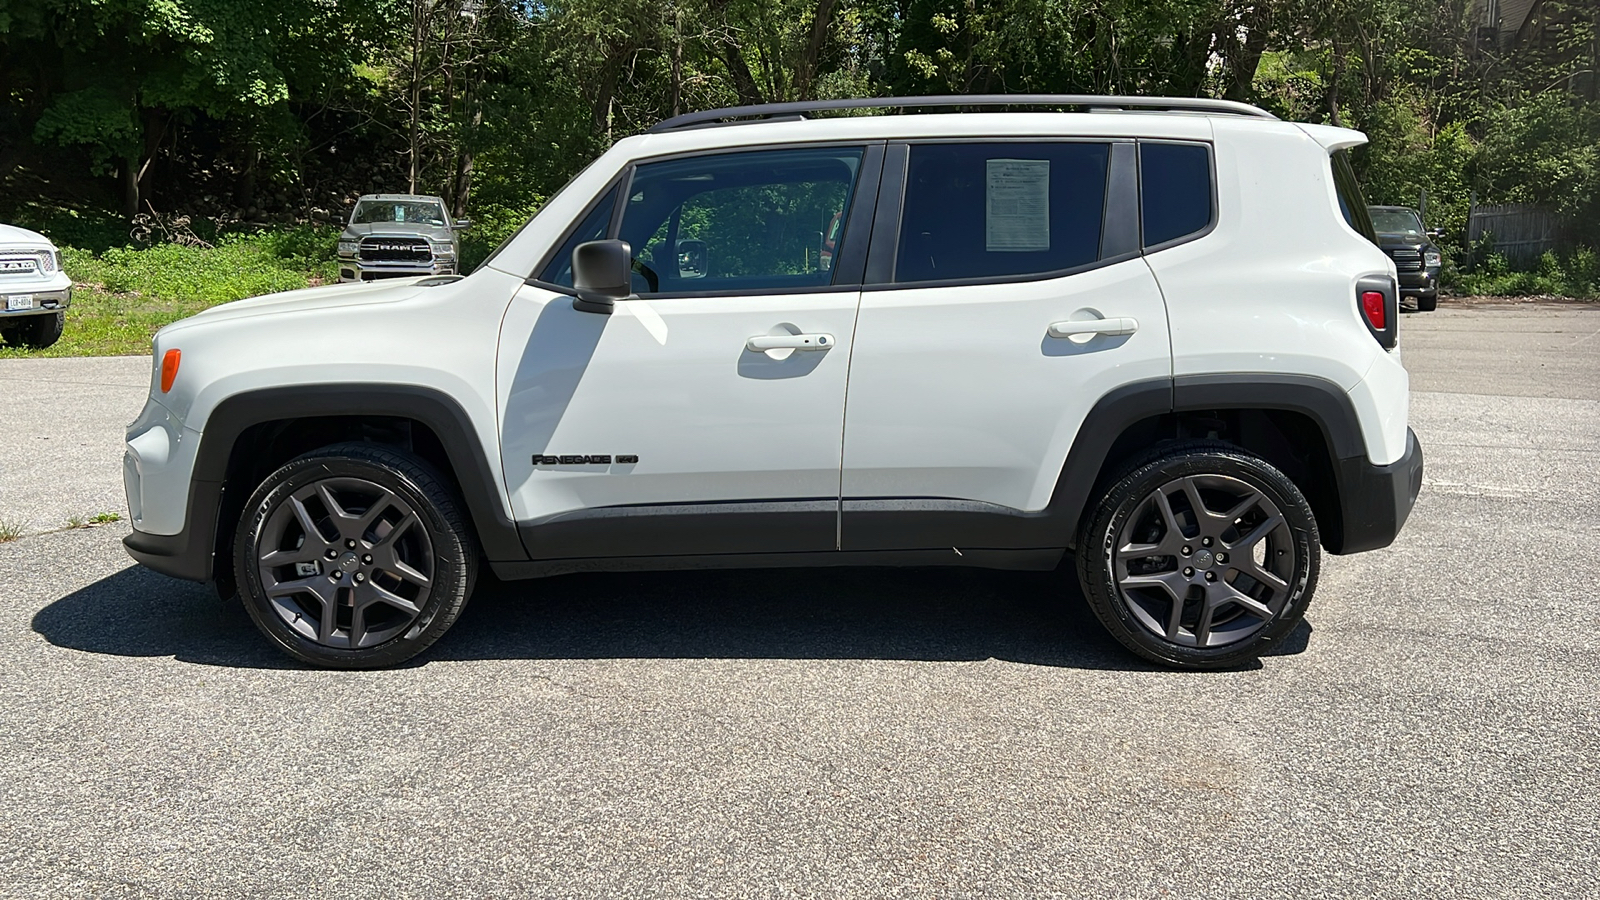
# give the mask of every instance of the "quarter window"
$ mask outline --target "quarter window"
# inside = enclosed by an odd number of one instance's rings
[[[540,275],[540,280],[569,288],[573,286],[572,265],[572,255],[575,248],[582,243],[605,239],[613,213],[617,188],[612,188],[607,194],[584,218],[568,237]]]
[[[1199,144],[1140,143],[1141,214],[1144,246],[1148,248],[1191,235],[1206,229],[1212,221],[1213,205],[1212,173],[1208,146]]]
[[[896,282],[911,282],[1024,277],[1056,272],[1095,262],[1099,255],[1109,153],[1108,143],[1047,143],[925,144],[911,146],[895,274]]]
[[[815,149],[758,151],[693,157],[638,166],[631,183],[619,235],[634,248],[635,291],[642,293],[754,292],[827,287],[832,281],[835,248],[839,247],[863,154],[862,148],[823,148]]]

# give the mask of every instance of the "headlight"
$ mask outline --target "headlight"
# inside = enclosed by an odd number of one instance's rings
[[[455,254],[455,249],[452,242],[433,241],[432,244],[433,253],[439,257],[453,257]]]
[[[1435,268],[1442,266],[1442,254],[1438,251],[1425,251],[1423,255],[1424,267]]]
[[[44,250],[37,253],[41,273],[48,275],[53,273],[58,269],[57,255],[54,250]]]
[[[340,239],[338,242],[337,251],[340,256],[353,256],[357,253],[358,240],[350,240]]]

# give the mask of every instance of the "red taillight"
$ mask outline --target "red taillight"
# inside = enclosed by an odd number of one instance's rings
[[[1383,331],[1387,328],[1386,313],[1386,299],[1384,294],[1376,291],[1366,291],[1361,294],[1361,301],[1363,312],[1370,327],[1377,331]]]
[[[161,368],[161,390],[164,394],[170,391],[178,372],[182,353],[177,349],[170,349],[164,355]]]

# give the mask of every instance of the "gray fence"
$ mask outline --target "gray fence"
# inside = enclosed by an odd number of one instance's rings
[[[1484,235],[1492,235],[1493,250],[1520,267],[1530,265],[1544,253],[1556,246],[1560,230],[1560,221],[1554,213],[1541,207],[1525,204],[1506,204],[1502,205],[1473,205],[1469,214],[1467,237],[1469,246],[1474,246]]]

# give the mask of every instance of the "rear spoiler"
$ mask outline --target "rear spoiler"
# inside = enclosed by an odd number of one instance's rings
[[[1298,127],[1331,154],[1338,150],[1352,148],[1368,143],[1368,138],[1364,133],[1350,129],[1326,125],[1314,124],[1296,123]]]

